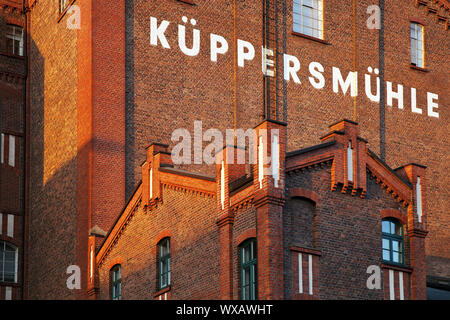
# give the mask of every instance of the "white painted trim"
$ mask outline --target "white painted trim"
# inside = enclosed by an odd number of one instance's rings
[[[353,153],[352,144],[350,140],[349,143],[347,150],[347,171],[348,181],[352,181],[353,183],[353,170],[354,172],[353,165]]]
[[[403,276],[403,272],[400,271],[399,274],[399,288],[400,296],[400,300],[404,300],[404,289]]]
[[[0,154],[0,163],[4,164],[4,142],[5,136],[2,132],[1,134],[0,143],[1,147]]]
[[[221,189],[221,202],[222,210],[224,209],[225,193],[225,178],[224,165],[224,161],[222,160],[221,166],[221,170],[220,174],[221,178],[220,177],[221,181],[220,187]]]
[[[259,138],[258,151],[258,175],[260,187],[260,190],[262,187],[262,183],[264,176],[264,156],[263,139],[262,134]]]
[[[92,244],[90,247],[90,279],[92,283],[93,281],[93,277],[94,261],[94,252]]]
[[[280,169],[280,153],[279,142],[279,138],[278,134],[273,135],[272,148],[272,174],[274,181],[274,185],[277,189],[279,185]]]
[[[298,254],[298,264],[299,272],[298,270],[299,281],[298,279],[299,287],[299,293],[303,293],[303,277],[302,260],[302,254],[300,251]]]
[[[13,238],[14,236],[14,215],[8,214],[7,217],[7,236]]]
[[[149,174],[149,199],[152,199],[153,195],[153,174],[152,169],[151,167]]]
[[[6,287],[5,288],[5,300],[12,300],[12,287],[8,287],[10,286]]]
[[[312,255],[310,254],[308,255],[309,263],[309,294],[312,295],[313,295],[313,276]]]
[[[417,177],[416,190],[416,203],[417,209],[418,221],[421,222],[422,218],[422,197],[421,186],[420,177]]]
[[[389,270],[389,286],[390,300],[395,300],[395,295],[394,278],[394,270]]]
[[[15,165],[15,136],[11,135],[9,135],[9,147],[8,164],[12,167],[16,166]]]

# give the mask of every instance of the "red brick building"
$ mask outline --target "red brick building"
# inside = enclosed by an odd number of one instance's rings
[[[250,282],[257,282],[254,298],[392,298],[425,298],[425,284],[449,290],[450,262],[448,199],[448,136],[449,4],[447,0],[371,1],[367,0],[261,1],[213,0],[176,1],[0,0],[0,28],[0,98],[6,162],[9,158],[9,141],[15,142],[15,167],[2,162],[1,187],[2,235],[7,234],[14,215],[14,236],[0,239],[17,249],[17,281],[0,282],[0,297],[16,298],[77,299],[109,297],[109,268],[119,263],[123,269],[123,297],[138,297],[146,285],[157,299],[156,241],[171,238],[159,248],[173,257],[173,286],[163,295],[175,298],[240,298],[239,246],[245,239],[256,238],[256,242],[246,242],[246,249],[256,248],[257,255],[246,262],[246,270],[258,268]],[[172,150],[177,142],[171,139],[174,131],[183,127],[192,133],[197,120],[202,121],[202,128],[232,129],[279,124],[285,138],[280,141],[280,182],[286,183],[278,192],[268,178],[262,192],[256,192],[256,165],[233,169],[227,179],[225,196],[244,203],[221,210],[216,166],[212,165],[153,166],[155,200],[146,201],[147,165],[154,164],[150,144]],[[395,268],[383,263],[382,218],[394,216],[403,228],[404,262]],[[378,265],[383,271],[382,290],[369,290],[366,285],[368,265]],[[354,156],[354,184],[348,184],[344,138],[351,138]],[[68,267],[75,265],[81,269],[81,289],[69,290],[66,284]],[[192,259],[209,259],[208,270],[195,268],[182,280],[176,270],[190,271]],[[20,39],[20,27],[23,31],[23,59],[5,39]],[[199,234],[191,234],[184,224],[192,218]],[[329,137],[328,125],[342,119],[353,119],[336,124]],[[298,273],[301,268],[304,295],[300,294]],[[158,150],[163,164],[170,164],[163,150]],[[395,228],[388,244],[400,239]],[[119,230],[129,221],[129,225],[119,239]],[[417,205],[417,184],[423,199]],[[94,250],[98,265],[92,266]],[[212,279],[202,287],[202,278]],[[317,147],[319,136],[326,140]],[[308,295],[311,278],[313,295]],[[196,31],[201,39],[195,44]],[[339,275],[332,270],[339,265]]]
[[[98,266],[98,273],[92,272],[90,293],[101,299],[117,298],[132,299],[378,299],[426,299],[425,253],[424,255],[427,216],[420,216],[414,203],[417,177],[421,177],[424,192],[425,170],[421,165],[410,164],[393,171],[366,147],[367,141],[359,136],[356,122],[345,120],[330,126],[331,132],[322,138],[322,143],[311,147],[285,153],[285,125],[275,121],[265,121],[256,128],[257,134],[262,129],[278,129],[280,158],[279,181],[273,176],[260,176],[260,158],[246,175],[246,165],[235,163],[239,149],[228,145],[218,155],[216,177],[196,174],[174,168],[167,146],[155,144],[147,148],[147,158],[142,167],[143,180],[102,244],[92,265]],[[390,218],[398,222],[402,241],[401,264],[384,262],[382,242],[388,239],[381,231]],[[384,286],[374,290],[366,287],[368,266],[381,266]],[[250,267],[246,266],[246,244],[252,245]],[[160,249],[162,241],[170,243],[169,252],[161,256]],[[272,143],[267,143],[267,156],[274,158]],[[355,145],[349,159],[347,151],[349,140]],[[119,283],[116,288],[115,270],[120,270]],[[426,199],[423,195],[422,209],[425,213]]]

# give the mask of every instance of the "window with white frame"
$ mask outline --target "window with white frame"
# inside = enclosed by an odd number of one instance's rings
[[[17,275],[18,251],[16,247],[4,241],[0,241],[0,282],[17,282]]]
[[[418,67],[425,68],[425,60],[424,37],[424,27],[417,23],[411,23],[411,64]]]
[[[16,55],[23,56],[23,28],[19,26],[13,25],[7,25],[7,31],[6,35],[7,43],[7,52]]]
[[[299,33],[314,37],[316,38],[323,39],[324,20],[323,19],[323,0],[293,0],[293,31]]]

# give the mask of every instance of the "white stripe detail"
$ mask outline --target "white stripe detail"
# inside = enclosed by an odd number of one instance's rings
[[[418,221],[421,222],[422,218],[422,197],[421,186],[420,177],[417,177],[416,190],[416,202],[418,218]]]
[[[14,234],[14,215],[8,214],[7,223],[7,236],[13,238]]]
[[[153,195],[153,178],[152,169],[150,169],[149,176],[149,199],[152,199]]]
[[[264,156],[263,139],[262,134],[259,138],[258,153],[258,176],[260,187],[261,189],[264,176]]]
[[[4,164],[4,140],[5,136],[2,132],[1,136],[0,147],[1,147],[0,154],[0,163]]]
[[[403,272],[400,271],[399,274],[399,284],[400,296],[400,300],[404,300],[404,291],[403,276]]]
[[[309,294],[312,295],[313,295],[313,282],[312,265],[312,255],[309,254],[308,256],[309,258]]]
[[[298,264],[299,270],[298,274],[299,276],[299,293],[303,293],[303,281],[302,276],[303,278],[302,261],[302,253],[298,253]]]
[[[12,288],[10,287],[5,287],[5,300],[12,300]]]
[[[273,137],[272,148],[272,175],[274,179],[274,185],[277,189],[278,187],[279,178],[280,174],[279,175],[280,168],[280,164],[279,157],[280,159],[279,150],[279,139],[278,135],[274,135]]]
[[[224,209],[225,193],[225,177],[224,166],[224,162],[222,159],[220,174],[220,181],[221,195],[220,193],[221,199],[221,204],[222,210]]]
[[[9,157],[8,164],[13,167],[15,166],[15,136],[11,135],[9,137],[9,152],[8,159]]]
[[[394,272],[393,270],[389,270],[389,284],[390,300],[395,300],[395,296],[394,279]]]

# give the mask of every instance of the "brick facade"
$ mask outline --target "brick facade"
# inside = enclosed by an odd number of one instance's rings
[[[0,282],[0,300],[7,299],[22,299],[23,283],[24,253],[23,249],[24,239],[23,229],[24,225],[24,151],[24,99],[26,72],[25,59],[22,52],[14,52],[7,44],[7,38],[8,26],[14,25],[21,28],[25,28],[25,20],[22,9],[21,1],[0,1],[0,124],[2,161],[0,167],[0,241],[14,246],[17,250],[17,268],[16,281]]]
[[[26,0],[24,11],[19,0],[0,0],[0,37],[4,34],[5,23],[27,24],[27,56],[23,59],[3,53],[6,44],[0,39],[0,102],[2,109],[2,130],[17,135],[18,162],[25,158],[25,182],[18,171],[2,167],[1,182],[14,196],[1,194],[0,210],[26,216],[19,222],[17,237],[25,236],[24,298],[86,299],[105,294],[90,279],[90,247],[100,250],[105,236],[140,188],[146,188],[148,171],[140,165],[148,158],[148,143],[155,143],[153,151],[167,144],[170,150],[177,143],[170,138],[175,129],[186,128],[193,136],[194,120],[202,121],[203,134],[207,129],[253,128],[268,118],[285,124],[282,165],[288,166],[296,150],[316,145],[320,136],[328,145],[340,139],[339,134],[329,135],[328,125],[343,118],[359,123],[359,135],[368,140],[354,138],[355,161],[362,161],[352,185],[346,179],[345,150],[327,155],[339,160],[321,167],[311,179],[333,191],[324,198],[324,190],[313,191],[301,175],[282,168],[286,175],[282,180],[298,185],[284,186],[286,193],[257,194],[250,204],[245,201],[251,196],[240,191],[255,173],[249,166],[233,167],[230,183],[240,177],[243,182],[237,190],[227,186],[226,206],[222,209],[218,189],[211,190],[201,182],[200,186],[213,193],[218,245],[231,244],[220,252],[219,275],[220,286],[208,291],[212,298],[239,299],[236,242],[254,229],[263,258],[259,275],[265,279],[259,289],[263,298],[294,298],[295,282],[293,274],[273,272],[298,263],[299,254],[319,269],[312,270],[315,278],[321,277],[321,262],[351,259],[350,253],[337,257],[316,248],[325,239],[312,213],[328,202],[331,209],[334,194],[349,193],[341,202],[353,205],[361,200],[368,212],[364,227],[374,226],[378,213],[370,211],[376,201],[370,198],[357,198],[373,192],[386,207],[413,216],[415,208],[390,206],[378,188],[385,188],[398,199],[415,192],[418,163],[427,167],[423,191],[428,196],[423,208],[428,233],[426,237],[413,221],[407,220],[411,260],[413,272],[403,270],[405,283],[410,279],[418,282],[450,279],[449,225],[447,179],[448,163],[444,161],[448,154],[448,41],[449,5],[447,0],[411,0],[395,3],[379,1],[384,17],[381,30],[367,28],[369,0],[355,1],[324,0],[324,39],[315,39],[293,32],[293,0],[242,1],[234,0],[95,1],[77,0],[67,2],[80,9],[80,29],[67,28],[77,17],[71,6],[61,14],[58,1]],[[410,21],[422,23],[425,29],[425,69],[410,66]],[[333,67],[340,67],[344,80],[349,71],[358,71],[358,97],[333,92]],[[379,69],[381,84],[381,103],[371,102],[364,93],[364,80],[369,67]],[[192,43],[192,29],[201,30],[200,53],[193,57],[182,54],[178,44],[178,25],[185,25],[187,47]],[[171,22],[165,33],[171,49],[149,43],[150,17]],[[283,80],[283,53],[297,57],[302,64],[298,74],[301,84]],[[324,67],[325,87],[319,91],[309,83],[308,64],[316,60]],[[274,49],[275,77],[264,77],[261,71],[261,45]],[[211,62],[209,37],[211,33],[223,36],[229,43],[228,52]],[[385,80],[404,85],[404,109],[399,108],[396,98],[389,107],[386,95]],[[252,42],[255,48],[255,58],[238,67],[236,39]],[[82,269],[82,290],[68,290],[66,268],[76,264]],[[195,174],[217,176],[219,168],[213,165],[190,164],[177,167]],[[439,118],[427,116],[427,91],[439,94]],[[305,224],[305,238],[293,231],[292,245],[281,239],[298,223]],[[342,295],[349,298],[380,298],[378,293],[359,291]],[[319,286],[314,298],[331,298],[342,284],[337,283],[327,294]],[[416,88],[419,114],[411,112],[411,87]],[[339,122],[331,131],[355,130],[348,122]],[[424,288],[408,290],[409,297],[424,298]],[[320,147],[308,153],[314,163],[322,153]],[[375,241],[376,235],[365,234],[374,244],[373,251],[379,252],[380,243]],[[167,176],[181,174],[165,168],[157,179]],[[347,218],[359,221],[356,206]],[[164,186],[154,185],[154,192],[168,192]],[[239,210],[231,208],[230,200],[243,205]],[[308,213],[301,216],[292,213],[300,207]],[[186,297],[174,292],[163,292],[173,298]],[[378,254],[363,260],[368,263],[380,258]],[[143,192],[144,207],[151,202]],[[390,188],[382,184],[385,179],[391,181]],[[28,63],[28,78],[23,67]],[[282,229],[273,229],[274,225],[283,225]],[[22,92],[26,81],[26,98]],[[373,85],[377,76],[371,73]]]
[[[358,138],[365,146],[367,142],[359,137],[357,123],[345,120],[329,127],[341,127],[343,131],[338,135],[331,133],[325,140],[331,140],[316,146],[287,153],[287,161],[281,155],[280,178],[277,188],[274,178],[266,175],[260,184],[257,164],[252,165],[253,173],[248,177],[244,171],[240,177],[237,173],[242,165],[229,161],[228,152],[236,147],[227,146],[217,154],[218,160],[216,179],[173,168],[169,157],[163,160],[167,146],[152,145],[148,150],[147,161],[142,165],[144,177],[154,186],[150,192],[149,182],[141,184],[100,248],[96,261],[98,267],[97,298],[109,299],[110,268],[118,263],[122,266],[122,299],[147,299],[165,297],[162,299],[241,299],[240,245],[249,239],[257,239],[257,299],[391,299],[391,291],[396,299],[426,299],[424,240],[426,233],[426,214],[419,223],[415,205],[411,200],[413,192],[412,184],[374,157],[364,148],[353,169],[366,184],[357,186],[355,181],[345,184],[332,178],[343,176],[345,171],[340,156],[347,146],[346,141]],[[387,263],[382,260],[381,221],[385,218],[394,218],[401,224],[404,231],[405,262],[401,267]],[[157,243],[167,236],[171,242],[171,286],[160,292],[157,286],[158,276]],[[369,266],[378,266],[382,274],[380,290],[369,289],[366,284]],[[285,130],[284,125],[266,121],[256,128],[279,129],[282,137]],[[419,175],[425,180],[425,170],[417,165],[409,165],[411,178]],[[280,154],[284,154],[284,148],[280,146]],[[271,151],[270,143],[265,147]],[[151,169],[152,174],[144,174]],[[220,192],[226,186],[225,193]]]

